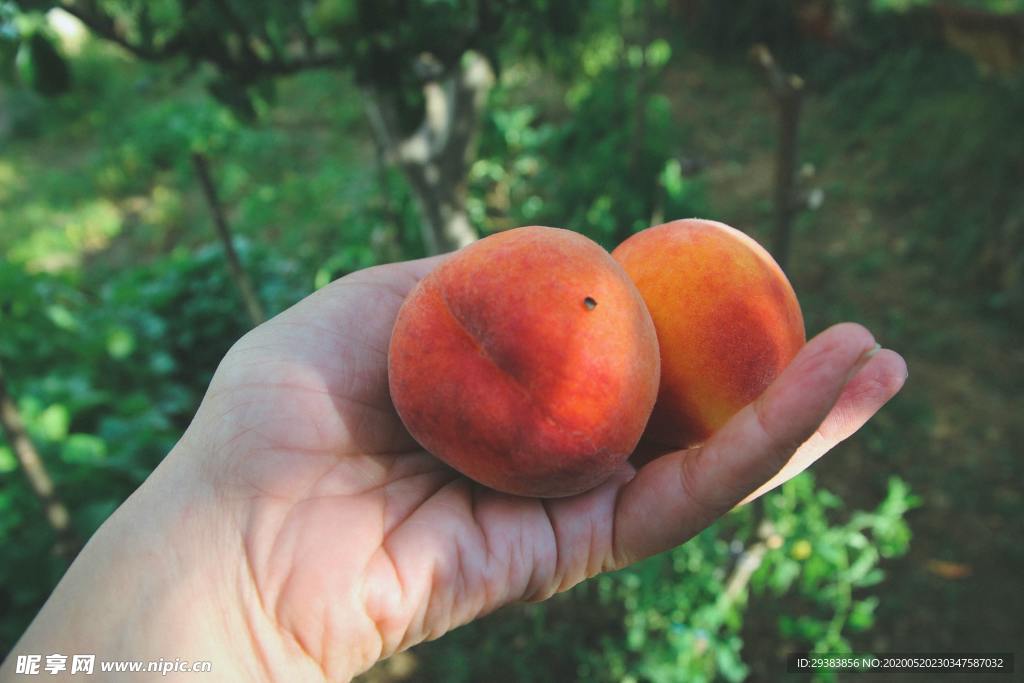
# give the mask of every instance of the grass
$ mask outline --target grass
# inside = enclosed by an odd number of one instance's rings
[[[0,253],[32,270],[61,271],[102,279],[104,270],[162,255],[177,245],[191,248],[214,241],[211,220],[190,165],[190,151],[201,148],[208,154],[233,229],[239,236],[276,244],[281,256],[294,259],[305,270],[314,271],[344,248],[369,244],[365,213],[379,173],[358,99],[334,94],[356,92],[343,73],[314,72],[279,82],[277,108],[257,127],[243,125],[205,95],[202,75],[182,80],[170,70],[133,62],[108,47],[89,43],[75,61],[75,93],[53,101],[24,92],[13,93],[14,129],[0,156]]]
[[[932,118],[932,128],[953,129],[964,112],[963,96],[952,84],[919,105],[925,112],[903,110],[852,132],[839,121],[890,106],[871,101],[852,102],[812,82],[801,129],[802,157],[816,167],[810,186],[823,187],[826,199],[820,210],[802,214],[797,222],[789,273],[806,312],[809,335],[846,318],[865,324],[885,346],[899,350],[909,362],[910,378],[904,390],[874,421],[816,466],[820,483],[856,507],[876,504],[891,473],[903,477],[925,503],[909,517],[914,536],[908,557],[889,563],[876,627],[855,641],[861,648],[894,651],[1009,651],[1022,635],[1019,615],[1024,607],[1018,578],[1024,571],[1024,553],[1019,544],[1019,518],[1024,511],[1018,443],[1024,436],[1020,419],[1024,406],[1019,390],[1024,374],[1024,353],[1011,320],[985,303],[991,295],[967,276],[973,263],[956,264],[936,240],[965,238],[974,225],[946,226],[941,234],[930,223],[934,214],[893,203],[892,197],[913,195],[921,172],[920,159],[901,157],[900,131],[922,114]],[[668,81],[679,123],[700,132],[687,152],[711,160],[705,175],[711,204],[720,218],[766,240],[774,164],[773,108],[759,75],[744,65],[717,64],[700,55],[688,54]],[[785,605],[755,604],[747,623],[748,661],[774,656],[774,613]],[[963,130],[997,123],[977,119],[980,102],[965,119]],[[971,179],[965,175],[961,195],[968,195]],[[964,215],[985,207],[960,205]]]

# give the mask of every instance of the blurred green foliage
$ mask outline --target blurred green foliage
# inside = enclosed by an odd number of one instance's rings
[[[450,46],[430,27],[459,25],[471,2],[414,2],[417,22],[391,22],[393,4],[326,0],[314,3],[254,2],[246,21],[288,27],[301,5],[316,32],[352,42],[353,66],[275,80],[170,64],[146,65],[94,39],[68,50],[39,12],[24,15],[0,1],[0,69],[15,86],[0,93],[0,351],[13,393],[81,536],[90,535],[172,447],[191,417],[220,358],[248,326],[189,164],[192,151],[208,154],[246,266],[272,314],[333,279],[363,267],[424,254],[417,207],[401,175],[378,156],[362,117],[360,80],[393,77],[405,92],[410,126],[420,112],[407,63],[424,45],[448,60]],[[608,247],[652,222],[695,214],[765,221],[770,189],[749,172],[722,192],[723,174],[771,155],[770,110],[754,78],[736,75],[752,42],[766,42],[808,79],[814,99],[803,141],[807,161],[840,169],[823,179],[828,203],[883,213],[892,224],[871,233],[857,218],[831,213],[834,227],[810,213],[797,224],[797,284],[812,332],[839,318],[871,319],[892,341],[910,344],[924,363],[950,357],[960,339],[921,314],[942,291],[954,316],[978,308],[1012,320],[1021,313],[1024,218],[1019,122],[1024,119],[1021,72],[989,73],[900,10],[927,3],[829,2],[837,22],[825,37],[807,31],[799,2],[695,2],[693,14],[676,14],[684,3],[603,0],[587,3],[527,2],[531,18],[487,33],[502,77],[491,95],[468,183],[468,214],[482,234],[529,223],[576,228]],[[755,506],[737,511],[677,550],[584,584],[544,605],[514,606],[415,650],[417,680],[735,681],[774,669],[755,659],[797,649],[863,650],[880,640],[870,638],[888,602],[908,604],[883,581],[884,566],[909,551],[908,511],[928,505],[888,472],[905,467],[941,489],[934,467],[901,465],[944,430],[950,410],[921,396],[892,405],[843,457],[867,465],[838,481],[859,480],[864,488],[834,496],[805,474]],[[54,539],[8,445],[0,444],[0,652],[9,649],[64,570],[51,551]],[[184,19],[170,1],[144,4],[103,2],[132,27],[132,38],[160,46],[187,26],[223,41],[212,13]],[[940,539],[959,508],[1010,519],[1024,509],[1020,501],[965,464],[957,476],[972,487],[932,529]],[[869,304],[870,281],[935,263],[971,278],[938,278],[915,300]],[[999,473],[1011,470],[1008,435],[991,442]],[[762,558],[747,581],[735,580],[750,557]],[[972,3],[998,11],[1019,10],[1019,3]],[[703,155],[718,161],[716,171],[702,174]],[[996,326],[978,334],[998,343]],[[267,40],[284,44],[287,30]]]
[[[477,224],[497,229],[529,224],[562,225],[579,230],[610,249],[636,231],[658,222],[658,216],[698,215],[706,212],[699,182],[684,177],[680,166],[681,136],[673,121],[669,98],[655,91],[658,79],[672,58],[671,43],[651,32],[649,26],[634,27],[636,8],[626,3],[606,2],[598,4],[584,25],[584,38],[571,45],[556,63],[555,76],[558,90],[565,89],[561,101],[538,102],[527,84],[532,79],[543,78],[535,65],[525,65],[507,75],[506,83],[492,96],[492,106],[485,124],[479,157],[471,171],[472,195],[470,211]]]
[[[78,534],[86,539],[142,481],[172,447],[187,425],[220,358],[247,327],[219,248],[212,246],[193,251],[179,249],[142,267],[125,267],[96,289],[85,290],[60,274],[30,273],[6,261],[0,262],[1,354],[11,376],[10,387],[29,431],[69,509]],[[51,552],[54,538],[20,473],[10,447],[0,447],[0,498],[4,562],[0,562],[0,603],[7,618],[0,620],[0,637],[10,647],[64,568]],[[241,245],[241,252],[260,283],[262,297],[279,309],[304,294],[289,264],[274,259],[266,250]]]
[[[51,0],[3,0],[0,23],[14,28],[3,33],[19,54],[22,82],[47,95],[63,92],[69,85],[68,69],[39,18],[56,7],[71,13],[97,33],[143,59],[183,63],[192,71],[202,63],[213,68],[201,77],[209,93],[245,120],[255,120],[277,100],[276,77],[312,68],[345,69],[359,83],[394,97],[404,129],[411,131],[421,120],[423,102],[419,87],[427,72],[451,70],[469,50],[477,50],[498,64],[500,47],[518,54],[543,53],[558,41],[575,34],[585,4],[579,0],[317,0],[224,0],[198,3],[181,0],[100,0],[86,4]]]

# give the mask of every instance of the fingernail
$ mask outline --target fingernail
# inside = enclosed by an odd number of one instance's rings
[[[876,343],[873,347],[862,354],[851,368],[847,376],[846,381],[849,382],[882,348],[880,344]]]

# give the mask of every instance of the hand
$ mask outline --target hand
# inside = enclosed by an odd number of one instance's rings
[[[198,622],[210,637],[202,643],[186,636],[169,639],[251,680],[345,680],[395,652],[440,635],[510,602],[542,600],[600,572],[621,567],[684,542],[729,510],[789,479],[863,425],[903,385],[907,368],[897,353],[877,349],[869,332],[854,324],[839,324],[814,338],[762,397],[739,413],[701,448],[667,454],[636,470],[627,463],[599,488],[573,498],[546,500],[512,497],[474,484],[422,451],[405,430],[390,403],[387,386],[387,349],[393,322],[406,293],[441,260],[437,258],[372,268],[333,283],[245,336],[224,359],[194,420],[179,446],[125,507],[96,536],[22,642],[47,642],[48,630],[74,631],[54,604],[88,590],[89,571],[77,571],[95,545],[120,537],[134,546],[140,528],[122,519],[151,520],[173,547],[157,555],[177,558],[158,573],[164,584],[185,576],[183,593],[215,608],[206,615],[179,615],[147,632],[187,633],[178,620]],[[130,614],[110,628],[132,628]],[[159,593],[160,579],[152,579],[151,592]]]

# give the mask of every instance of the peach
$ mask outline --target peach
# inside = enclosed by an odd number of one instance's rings
[[[640,294],[619,264],[600,246],[580,234],[556,228],[525,227],[492,235],[456,252],[415,287],[399,310],[389,350],[389,383],[392,401],[409,432],[424,448],[463,474],[493,489],[523,496],[559,497],[583,492],[601,483],[632,454],[644,430],[657,395],[659,356],[655,329]]]
[[[682,448],[700,444],[740,409],[760,395],[805,344],[804,320],[794,291],[780,267],[762,246],[745,234],[720,222],[691,219],[670,222],[641,231],[624,241],[612,253],[637,285],[653,318],[659,340],[662,373],[658,399],[645,435],[645,443]]]

